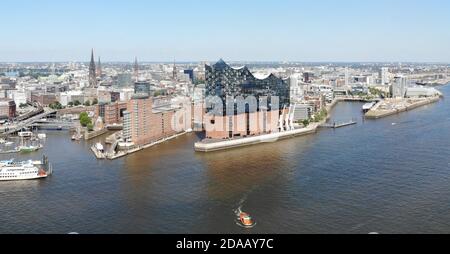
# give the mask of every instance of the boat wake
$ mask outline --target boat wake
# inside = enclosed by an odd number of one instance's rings
[[[245,195],[240,201],[238,204],[238,208],[234,210],[233,211],[236,217],[235,221],[236,225],[237,225],[243,228],[249,229],[255,227],[257,223],[253,221],[250,216],[242,211],[243,206],[246,201],[248,197],[248,195]],[[249,223],[250,224],[244,224],[243,219],[242,221],[244,214],[248,219],[252,220]]]
[[[414,121],[410,120],[412,121],[407,121],[396,123],[392,123],[392,126],[406,124],[416,122]]]

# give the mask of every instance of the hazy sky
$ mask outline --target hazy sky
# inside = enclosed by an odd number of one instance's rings
[[[230,61],[401,61],[450,62],[450,0],[312,0],[308,1],[294,0],[105,0],[1,0],[0,5],[0,62],[11,61],[88,61],[91,47],[106,61],[132,61],[136,55],[143,61],[171,61],[214,60],[221,58]]]

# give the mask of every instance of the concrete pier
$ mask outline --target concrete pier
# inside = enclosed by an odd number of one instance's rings
[[[389,116],[408,111],[430,104],[440,101],[440,97],[434,97],[430,98],[427,98],[419,100],[416,101],[406,105],[397,106],[394,101],[394,103],[390,103],[397,107],[390,109],[383,109],[379,108],[386,102],[380,102],[376,105],[369,111],[366,113],[365,117],[368,119],[377,119]],[[402,101],[405,102],[406,100]]]
[[[113,160],[118,159],[125,156],[132,154],[151,147],[158,145],[186,134],[187,132],[183,132],[160,140],[146,145],[137,147],[129,150],[123,151],[113,154],[106,154],[105,157],[106,159]]]

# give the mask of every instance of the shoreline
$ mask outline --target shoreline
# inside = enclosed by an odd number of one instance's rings
[[[177,138],[186,134],[190,132],[188,132],[186,131],[160,140],[149,144],[137,147],[132,149],[119,152],[113,155],[109,154],[104,154],[104,158],[102,159],[115,160],[128,155],[144,150],[171,140]]]
[[[381,104],[379,103],[372,109],[368,112],[365,114],[365,118],[368,119],[378,119],[405,112],[413,110],[420,107],[438,102],[441,100],[441,97],[434,97],[432,98],[427,98],[399,108],[393,109],[382,110],[378,110],[378,108]]]
[[[196,152],[202,152],[206,153],[232,149],[248,146],[280,141],[280,140],[313,134],[317,132],[321,125],[325,124],[332,116],[331,111],[339,102],[378,102],[377,106],[384,101],[378,98],[374,99],[367,99],[355,97],[342,97],[336,98],[330,103],[331,104],[324,106],[328,113],[327,118],[317,123],[312,123],[307,127],[294,130],[276,133],[238,139],[213,142],[208,143],[203,141],[195,143],[194,148]],[[422,106],[437,102],[442,98],[440,96],[419,101],[400,109],[390,110],[381,114],[377,114],[373,119],[377,119],[388,116],[415,109]],[[369,119],[372,118],[370,114],[366,114],[363,116]]]
[[[317,132],[318,128],[323,121],[319,123],[314,123],[307,127],[294,130],[275,133],[262,135],[257,136],[239,139],[229,140],[214,142],[210,143],[200,142],[195,143],[194,148],[196,152],[205,152],[205,153],[231,149],[247,146],[268,143],[273,143],[285,139],[312,134]]]
[[[242,138],[240,139],[226,140],[208,143],[201,141],[194,144],[194,148],[196,152],[201,152],[205,153],[233,149],[241,147],[249,146],[268,143],[273,143],[281,140],[303,136],[313,134],[317,132],[321,125],[325,124],[331,117],[331,111],[338,103],[348,101],[360,101],[362,102],[367,100],[361,98],[335,98],[330,104],[325,106],[328,113],[326,118],[320,122],[312,123],[307,127],[297,129],[293,130],[269,134],[266,134],[253,137]]]

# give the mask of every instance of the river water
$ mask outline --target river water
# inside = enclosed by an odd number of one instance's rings
[[[341,103],[334,109],[332,121],[347,121],[353,118],[359,120],[357,125],[334,130],[322,129],[316,134],[283,141],[233,150],[207,154],[195,153],[192,145],[199,139],[194,133],[115,161],[97,161],[89,149],[93,142],[72,142],[67,132],[47,132],[48,137],[42,152],[26,156],[17,155],[15,160],[38,159],[45,153],[53,164],[55,174],[46,180],[18,182],[0,182],[0,233],[140,233],[357,233],[366,234],[370,232],[389,233],[450,233],[450,100],[445,100],[408,112],[378,120],[362,120],[361,103]],[[241,206],[256,219],[257,225],[252,229],[244,229],[236,225],[234,210]],[[441,88],[445,95],[450,96],[450,86]],[[1,155],[0,159],[9,159],[11,156]]]

